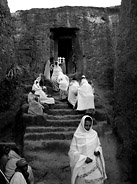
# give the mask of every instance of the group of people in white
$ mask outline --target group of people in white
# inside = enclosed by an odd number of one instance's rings
[[[64,67],[62,64],[60,67],[60,63],[57,61],[54,62],[53,71],[51,76],[51,73],[50,62],[48,61],[45,67],[45,69],[44,74],[40,74],[38,78],[34,81],[32,88],[32,91],[28,94],[28,98],[29,106],[28,113],[35,114],[43,114],[44,105],[47,104],[52,107],[55,103],[55,99],[47,93],[47,88],[44,84],[44,78],[51,81],[52,85],[54,91],[59,91],[61,100],[66,100],[72,105],[73,109],[75,109],[78,111],[84,111],[90,109],[94,110],[95,109],[94,100],[94,89],[93,87],[88,81],[84,75],[81,76],[81,80],[79,81],[74,77],[69,77],[62,71],[64,71]]]
[[[44,113],[45,104],[54,106],[55,102],[54,98],[48,94],[47,86],[45,86],[44,82],[44,78],[45,78],[51,81],[53,89],[60,92],[60,100],[67,100],[72,106],[72,107],[78,111],[83,111],[91,109],[93,110],[95,109],[94,100],[94,89],[92,85],[88,81],[84,75],[81,76],[81,80],[79,81],[74,77],[70,78],[64,73],[62,68],[57,61],[54,63],[53,72],[50,77],[50,62],[48,61],[46,65],[44,75],[40,74],[38,78],[33,82],[32,89],[28,95],[28,102],[29,104],[28,113],[33,114],[43,115]],[[101,144],[97,132],[93,128],[93,118],[88,115],[84,115],[81,120],[79,125],[74,133],[73,137],[68,154],[70,162],[71,172],[71,184],[103,184],[105,179],[107,178],[105,168],[105,164]],[[15,150],[7,150],[0,147],[0,183],[5,184],[9,183],[12,184],[34,184],[34,178],[31,167],[28,164],[25,159],[20,156]]]
[[[107,178],[105,167],[105,163],[102,149],[100,140],[98,136],[98,134],[93,128],[93,121],[92,117],[88,115],[84,115],[81,120],[73,136],[68,154],[70,163],[71,173],[71,184],[103,184],[104,182]],[[34,179],[33,172],[31,167],[24,158],[20,157],[19,150],[16,146],[13,150],[8,146],[0,146],[0,183],[3,184],[35,184]]]

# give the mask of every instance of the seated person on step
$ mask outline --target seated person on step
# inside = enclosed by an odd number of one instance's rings
[[[29,91],[28,98],[29,108],[28,109],[28,113],[34,115],[44,115],[43,110],[44,110],[44,106],[39,102],[39,98],[36,94],[35,96],[35,92],[33,89],[30,93]]]
[[[8,156],[7,151],[6,153],[3,147],[3,145],[0,145],[0,183],[3,184],[8,184],[9,182],[9,181],[5,175],[5,167],[8,161]]]
[[[36,91],[34,92],[36,93],[34,94],[39,96],[39,101],[42,105],[46,104],[51,105],[55,104],[55,102],[54,98],[49,96],[49,95],[46,94],[46,91],[45,93],[37,80],[35,80],[33,86],[32,85],[32,90]]]
[[[16,165],[17,161],[18,161],[22,158],[19,153],[19,149],[17,147],[13,147],[15,148],[9,149],[9,153],[8,154],[9,158],[5,168],[5,174],[9,181],[10,181],[14,174],[17,167]],[[32,169],[30,165],[28,165],[27,171],[29,175],[28,174],[28,178],[29,184],[34,184],[34,178]]]

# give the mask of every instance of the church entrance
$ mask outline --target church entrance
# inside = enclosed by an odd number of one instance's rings
[[[72,39],[70,38],[61,38],[63,39],[59,39],[58,42],[58,57],[60,57],[65,58],[66,70],[66,74],[67,74],[71,73],[73,68],[72,67]]]
[[[51,35],[50,40],[51,38],[50,45],[50,56],[54,58],[54,60],[57,60],[59,57],[64,58],[65,58],[66,72],[68,75],[76,72],[76,38],[76,34],[78,30],[77,28],[51,28],[50,31]]]

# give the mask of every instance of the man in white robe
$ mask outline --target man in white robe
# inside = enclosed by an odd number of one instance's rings
[[[94,96],[92,87],[88,82],[84,75],[83,74],[80,86],[78,89],[78,100],[77,109],[78,111],[82,111],[90,109],[95,109],[94,102]]]
[[[7,155],[9,155],[9,159],[6,165],[5,170],[5,174],[8,180],[10,181],[12,177],[15,172],[16,166],[17,161],[21,159],[21,156],[13,150],[10,150],[9,154]],[[29,174],[28,181],[29,179],[30,184],[34,184],[34,177],[31,166],[28,165],[28,167],[27,171]]]
[[[14,174],[11,179],[10,184],[28,184],[29,180],[28,182],[28,177],[29,175],[27,171],[28,169],[28,164],[24,158],[22,158],[16,162],[16,165],[17,167]]]

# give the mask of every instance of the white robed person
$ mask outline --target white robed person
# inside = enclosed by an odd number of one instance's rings
[[[39,96],[39,102],[42,104],[46,104],[44,103],[49,104],[55,104],[55,101],[53,97],[48,97],[48,95],[43,91],[41,86],[39,85],[39,81],[37,80],[35,80],[33,86],[32,85],[32,90],[36,91],[35,92],[35,95]]]
[[[9,157],[8,161],[5,168],[5,174],[9,181],[10,181],[14,174],[17,166],[16,167],[17,160],[18,162],[21,158],[21,156],[17,153],[18,149],[15,151],[11,149],[8,155]],[[27,171],[29,174],[28,179],[30,184],[34,184],[34,177],[31,166],[29,164],[27,170]],[[17,178],[17,180],[20,184],[20,180],[19,182]]]
[[[50,80],[50,60],[48,60],[45,66],[44,74],[45,78]]]
[[[73,78],[72,79],[72,80],[69,85],[68,96],[68,101],[73,107],[74,109],[75,107],[77,102],[77,98],[78,92],[79,84],[75,77]]]
[[[71,184],[103,184],[104,180],[107,179],[106,173],[105,170],[105,164],[101,145],[97,132],[92,128],[93,124],[93,120],[90,116],[86,115],[84,116],[83,116],[79,125],[77,129],[74,134],[70,147],[69,153],[68,153],[70,160],[71,173],[72,175],[71,180]]]
[[[80,82],[80,87],[78,89],[78,97],[77,110],[80,111],[91,109],[95,109],[94,100],[94,92],[92,87],[88,82],[85,76],[83,75],[82,74],[81,84]]]
[[[44,115],[43,110],[44,110],[44,106],[39,102],[39,96],[38,98],[35,94],[35,91],[33,90],[31,90],[28,95],[28,102],[29,104],[28,113],[34,115]]]
[[[29,180],[28,176],[29,178],[28,168],[28,164],[24,158],[19,159],[16,163],[16,167],[15,172],[12,177],[10,181],[10,184],[28,184],[30,183]]]
[[[63,100],[67,98],[68,93],[69,81],[69,77],[66,75],[62,73],[64,72],[60,72],[58,77],[57,81],[59,85],[60,93],[60,98]]]
[[[57,61],[55,61],[53,69],[53,72],[51,78],[53,85],[53,87],[55,91],[59,91],[59,86],[57,81],[58,79],[59,74],[60,76],[60,72],[63,72],[61,67],[59,66],[59,62]]]

